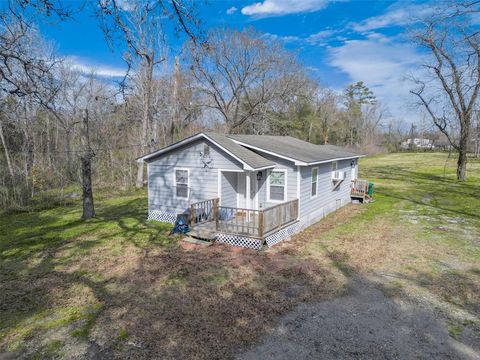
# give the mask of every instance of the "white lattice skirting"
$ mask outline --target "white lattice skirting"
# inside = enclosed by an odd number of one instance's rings
[[[271,247],[276,244],[286,239],[296,233],[300,231],[300,226],[298,222],[297,222],[286,227],[270,235],[265,238],[268,247]]]
[[[262,245],[261,241],[256,239],[234,235],[219,233],[217,233],[216,241],[227,244],[235,246],[259,250],[261,249]]]
[[[175,213],[171,213],[155,210],[151,211],[150,211],[148,216],[148,220],[154,220],[174,224],[176,220],[176,215]]]

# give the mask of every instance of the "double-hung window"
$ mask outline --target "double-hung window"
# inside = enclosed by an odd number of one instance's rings
[[[318,169],[317,167],[313,167],[311,171],[311,197],[313,197],[317,196],[318,182]]]
[[[279,171],[275,170],[270,172],[268,181],[269,187],[268,191],[269,195],[269,201],[275,201],[280,202],[286,200],[286,171]]]
[[[175,169],[174,179],[175,181],[175,193],[177,198],[183,198],[187,199],[188,198],[189,176],[189,171],[186,169]]]

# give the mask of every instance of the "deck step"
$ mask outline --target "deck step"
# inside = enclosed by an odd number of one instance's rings
[[[191,237],[203,240],[206,240],[211,241],[216,239],[216,232],[212,232],[207,230],[201,229],[196,229],[194,228],[187,234]]]
[[[182,240],[189,243],[197,245],[208,246],[212,245],[212,242],[203,240],[201,240],[188,236],[182,239]]]

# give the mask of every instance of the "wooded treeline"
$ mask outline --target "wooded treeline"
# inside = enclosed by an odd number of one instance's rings
[[[100,16],[108,31],[106,41],[111,40],[114,45],[123,44],[128,50],[125,56],[129,71],[121,83],[79,71],[73,63],[59,57],[27,17],[18,17],[7,11],[2,14],[0,42],[3,62],[0,66],[2,91],[0,101],[0,205],[3,209],[11,207],[24,208],[35,195],[53,189],[61,193],[70,186],[84,183],[84,166],[91,166],[94,184],[123,189],[143,184],[144,169],[138,167],[135,159],[145,153],[155,150],[196,132],[206,129],[229,133],[242,133],[291,135],[317,143],[329,143],[359,147],[376,142],[380,123],[385,113],[366,86],[361,83],[351,85],[342,95],[320,86],[318,80],[311,76],[295,54],[284,49],[282,44],[252,29],[237,31],[225,28],[212,30],[201,37],[188,36],[182,53],[169,56],[167,43],[158,22],[153,21],[156,12],[164,10],[150,8],[140,1],[127,11],[117,7],[106,8]]]
[[[65,190],[82,184],[83,190],[85,217],[94,216],[92,184],[117,189],[143,186],[145,171],[135,158],[199,131],[205,130],[232,133],[290,135],[318,144],[334,144],[372,151],[380,146],[395,150],[406,135],[404,122],[392,117],[368,87],[362,82],[351,84],[342,93],[325,87],[299,60],[297,54],[285,49],[282,43],[249,27],[241,31],[225,28],[203,31],[199,25],[194,2],[187,0],[168,0],[119,2],[114,0],[102,0],[67,9],[50,0],[12,0],[0,15],[0,209],[26,208],[35,197],[51,190],[62,196]],[[63,22],[88,9],[94,13],[105,36],[105,40],[113,49],[119,48],[126,65],[126,73],[123,79],[105,77],[79,70],[77,65],[57,55],[54,45],[47,42],[38,31],[36,22],[40,19]],[[181,34],[184,44],[181,52],[175,53],[170,49],[167,33]],[[472,128],[480,129],[479,125],[472,121]]]

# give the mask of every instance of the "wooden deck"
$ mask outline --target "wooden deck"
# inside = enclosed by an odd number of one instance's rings
[[[369,182],[368,180],[363,180],[357,179],[352,182],[351,197],[352,198],[360,199],[363,202],[368,202],[372,200],[368,192]]]
[[[204,201],[192,204],[190,208],[190,235],[198,238],[212,240],[215,238],[215,234],[220,233],[243,236],[262,240],[267,236],[298,220],[298,199],[282,203],[265,209],[259,210],[219,206],[219,198]]]

